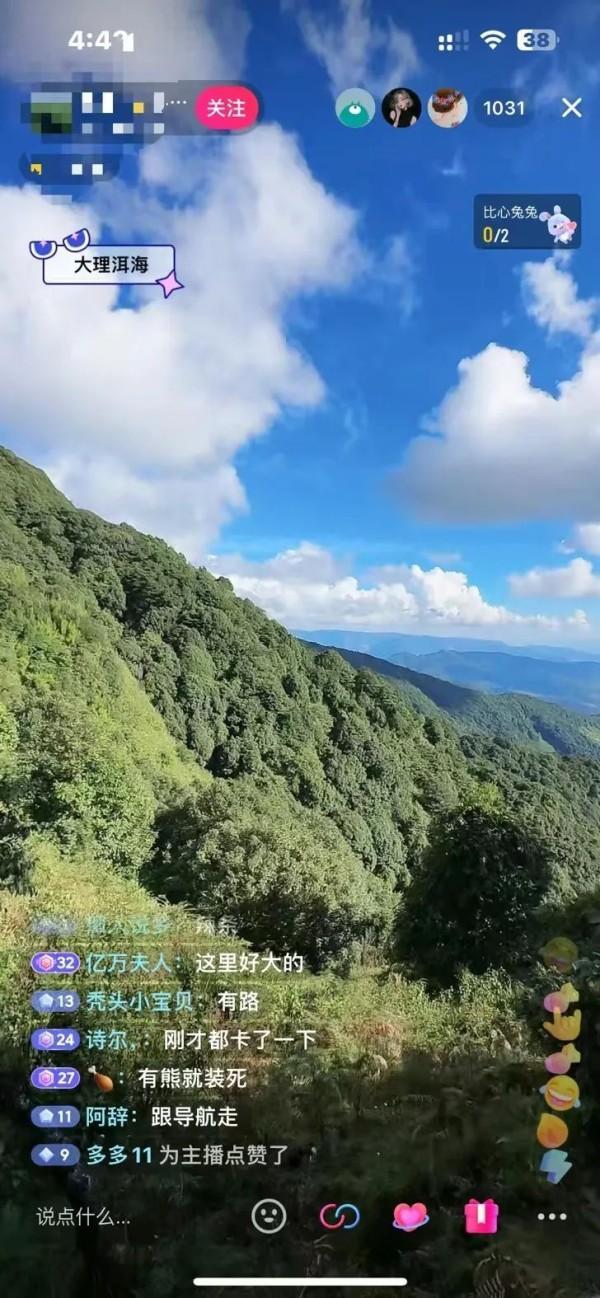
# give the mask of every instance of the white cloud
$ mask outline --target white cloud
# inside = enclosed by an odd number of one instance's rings
[[[131,81],[157,78],[161,80],[226,78],[240,74],[249,27],[248,20],[238,0],[170,0],[166,3],[149,4],[147,0],[101,0],[61,0],[58,10],[50,16],[47,0],[17,0],[3,7],[0,52],[0,74],[14,81],[25,82],[36,79],[70,78],[71,73],[80,70],[110,77],[117,71]],[[101,48],[78,50],[67,44],[75,30],[98,35],[101,30],[134,32],[135,52],[119,56],[120,42],[115,42],[109,52]]]
[[[246,495],[235,470],[230,464],[222,464],[203,473],[196,470],[186,475],[163,467],[158,477],[136,471],[116,458],[95,458],[83,455],[66,454],[45,463],[43,467],[60,491],[87,508],[116,523],[126,521],[140,531],[165,538],[179,551],[189,556],[199,556],[233,513],[247,509]]]
[[[314,5],[305,0],[284,0],[284,8],[296,15],[307,47],[325,66],[334,96],[351,86],[361,86],[380,96],[394,86],[410,85],[410,77],[420,69],[420,62],[413,39],[391,19],[379,22],[371,17],[369,0],[338,0],[329,6],[325,17],[323,0],[315,0]],[[336,10],[335,18],[330,16],[332,8]]]
[[[423,422],[424,432],[409,443],[403,464],[392,476],[392,489],[423,518],[463,523],[564,518],[595,518],[600,496],[600,332],[590,332],[596,299],[580,299],[571,276],[566,270],[564,255],[524,267],[524,286],[531,315],[551,332],[568,330],[582,338],[582,352],[574,374],[551,391],[534,385],[525,353],[492,342],[477,354],[459,361],[457,385],[448,391],[437,408]]]
[[[536,111],[556,110],[559,105],[562,109],[562,97],[566,96],[572,100],[575,86],[578,94],[596,90],[600,76],[597,62],[589,62],[572,48],[568,54],[565,49],[559,65],[550,66],[549,72],[545,61],[524,60],[512,80],[512,87],[520,93],[527,92],[527,97]],[[586,39],[592,51],[597,15],[595,4],[585,1],[577,7],[577,18],[581,48],[585,48]]]
[[[558,385],[556,396],[534,385],[528,372],[528,359],[523,353],[492,343],[474,357],[463,359],[458,366],[458,384],[450,390],[427,422],[427,433],[410,442],[403,466],[393,475],[393,487],[422,517],[455,522],[491,522],[559,517],[593,517],[600,497],[600,356],[593,339],[573,377]]]
[[[588,632],[590,629],[590,621],[585,610],[578,608],[565,620],[565,625],[577,630]]]
[[[559,553],[567,555],[575,554],[579,550],[596,556],[600,554],[600,522],[582,522],[575,525],[570,536],[561,540],[555,547]]]
[[[208,565],[215,574],[228,576],[239,595],[250,599],[287,626],[317,629],[331,627],[366,628],[381,630],[432,630],[448,627],[458,627],[476,630],[492,627],[518,631],[526,628],[529,636],[537,631],[546,635],[573,623],[567,620],[539,615],[523,615],[485,601],[477,586],[469,584],[466,574],[437,567],[426,570],[418,565],[390,565],[373,569],[362,582],[350,571],[350,565],[334,558],[328,550],[304,541],[298,548],[285,551],[263,562],[252,562],[235,555],[209,556]]]
[[[592,333],[593,321],[598,305],[598,299],[583,299],[579,297],[576,282],[566,268],[570,259],[570,253],[559,253],[544,261],[526,262],[522,268],[522,282],[524,298],[527,311],[538,324],[547,329],[550,334],[561,333],[570,333],[586,339]]]
[[[466,174],[466,170],[463,156],[461,151],[457,150],[449,164],[440,166],[437,169],[441,175],[447,178],[453,178],[462,179]]]
[[[369,273],[369,287],[371,291],[375,290],[375,295],[379,295],[381,290],[394,301],[398,313],[405,321],[411,317],[418,306],[419,298],[416,285],[417,269],[414,248],[410,245],[408,237],[402,234],[397,234],[392,237],[384,248],[379,258],[371,258],[367,268]]]
[[[231,463],[238,449],[265,432],[285,406],[312,407],[324,397],[323,383],[309,359],[291,341],[287,327],[288,309],[301,295],[346,288],[360,263],[353,212],[329,194],[312,176],[294,141],[277,126],[264,126],[240,140],[219,141],[219,149],[187,140],[186,201],[180,195],[179,153],[166,142],[147,152],[160,159],[161,189],[146,182],[137,193],[120,185],[97,187],[118,241],[126,242],[134,221],[145,233],[176,245],[178,271],[186,289],[165,302],[157,289],[140,289],[136,309],[117,309],[116,289],[42,286],[41,265],[28,255],[29,239],[59,238],[83,224],[98,231],[98,217],[89,208],[56,202],[31,189],[0,188],[0,225],[4,237],[0,270],[0,382],[3,394],[3,421],[20,448],[32,445],[76,503],[129,519],[180,543],[183,529],[187,554],[196,558],[221,521],[245,499]],[[147,163],[146,177],[158,163]]]
[[[343,410],[341,420],[344,433],[341,450],[344,455],[353,450],[356,445],[364,440],[368,433],[369,425],[367,410],[361,399],[357,398]]]
[[[443,567],[455,566],[463,562],[463,557],[460,552],[454,551],[427,551],[424,556],[433,564]]]
[[[509,579],[510,587],[514,595],[521,597],[583,598],[600,596],[600,576],[596,574],[590,561],[578,556],[562,567],[552,568],[536,567],[523,574],[514,574]]]
[[[573,536],[572,543],[573,547],[583,550],[588,553],[594,555],[600,555],[600,523],[596,522],[589,522],[576,525],[573,531]]]

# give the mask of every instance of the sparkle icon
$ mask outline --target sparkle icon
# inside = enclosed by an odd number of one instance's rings
[[[168,298],[174,292],[184,288],[184,285],[178,280],[173,269],[167,276],[157,279],[155,283],[159,284],[163,288],[164,298]]]

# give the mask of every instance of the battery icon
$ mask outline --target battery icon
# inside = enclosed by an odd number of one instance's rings
[[[559,41],[559,37],[554,29],[520,29],[517,33],[517,49],[524,52],[547,52],[555,50]]]

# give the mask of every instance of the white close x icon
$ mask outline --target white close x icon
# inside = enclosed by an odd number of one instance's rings
[[[578,97],[572,101],[566,97],[562,97],[562,102],[565,107],[561,117],[565,118],[573,113],[577,118],[581,118],[583,114],[579,107],[582,103],[582,97]]]

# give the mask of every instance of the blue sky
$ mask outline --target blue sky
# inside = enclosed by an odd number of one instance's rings
[[[164,536],[291,626],[331,626],[492,636],[517,642],[600,644],[600,369],[596,307],[600,189],[596,177],[598,20],[591,5],[531,4],[527,23],[556,27],[561,37],[558,54],[519,54],[514,46],[523,6],[463,4],[451,26],[472,31],[468,54],[438,54],[435,8],[416,9],[404,23],[394,0],[278,0],[202,6],[175,0],[166,29],[144,17],[140,0],[97,6],[95,29],[112,24],[141,33],[132,77],[241,76],[260,88],[266,111],[257,132],[229,140],[160,141],[128,164],[124,180],[97,186],[80,209],[22,188],[17,163],[26,140],[18,123],[19,87],[36,77],[30,35],[39,0],[29,0],[9,34],[3,63],[0,219],[14,246],[4,277],[0,327],[5,443],[44,467],[75,502]],[[185,290],[163,304],[144,290],[125,302],[110,291],[44,287],[27,251],[28,238],[58,237],[81,225],[114,240],[174,241]],[[571,254],[475,250],[472,238],[472,195],[484,191],[582,193],[584,246]],[[425,99],[438,85],[458,85],[472,105],[466,122],[455,131],[440,131],[425,116],[410,130],[393,132],[380,116],[361,132],[344,129],[334,117],[335,93],[354,83],[370,89],[377,99],[394,84],[410,85]],[[482,90],[502,89],[527,97],[535,118],[518,130],[485,127],[472,108]],[[45,75],[64,74],[67,14],[42,51]],[[583,118],[562,119],[562,95],[583,95]],[[479,40],[478,32],[499,25],[508,38],[494,53]],[[50,360],[46,338],[57,331],[69,340],[65,358]],[[41,380],[35,393],[20,371],[24,353]]]

